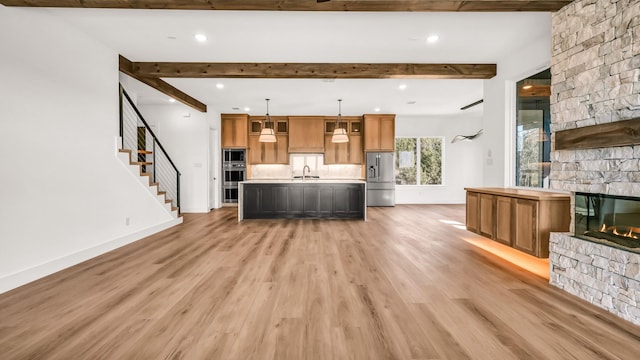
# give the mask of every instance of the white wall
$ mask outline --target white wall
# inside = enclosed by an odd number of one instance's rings
[[[539,24],[540,28],[549,30],[535,41],[523,43],[521,47],[504,55],[497,65],[497,76],[484,82],[484,134],[481,140],[483,147],[483,158],[484,170],[483,185],[489,187],[513,186],[515,182],[514,177],[515,125],[515,82],[537,73],[549,67],[551,55],[551,16],[549,13],[546,21]]]
[[[87,259],[171,225],[174,219],[138,181],[116,156],[116,141],[118,134],[118,54],[48,14],[45,10],[0,7],[0,43],[2,47],[0,61],[0,188],[0,293]]]
[[[181,211],[187,213],[209,212],[209,172],[211,151],[210,142],[210,129],[215,123],[215,119],[220,117],[217,112],[203,113],[177,102],[169,105],[138,105],[139,109],[146,121],[153,127],[155,132],[163,146],[167,151],[181,173]]]
[[[210,130],[209,158],[210,170],[209,174],[210,188],[210,195],[209,193],[210,200],[209,207],[212,209],[216,209],[222,207],[222,190],[221,186],[222,182],[222,161],[221,138],[221,114],[218,112],[208,107],[208,115]]]
[[[454,136],[461,134],[466,135],[475,134],[482,126],[482,118],[478,115],[463,115],[459,116],[425,117],[396,116],[396,137],[444,136],[444,186],[396,186],[396,203],[401,204],[417,203],[422,204],[430,204],[465,203],[465,187],[476,187],[482,185],[482,145],[478,140],[450,143]]]

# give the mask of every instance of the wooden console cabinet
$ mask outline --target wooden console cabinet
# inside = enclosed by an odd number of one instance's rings
[[[467,193],[466,198],[466,226],[468,230],[492,239],[538,257],[547,258],[549,254],[549,232],[564,232],[569,231],[570,223],[570,195],[562,193],[532,190],[499,188],[466,188]]]

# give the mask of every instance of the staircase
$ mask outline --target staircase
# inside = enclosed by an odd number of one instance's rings
[[[139,181],[151,191],[157,197],[159,202],[176,218],[180,217],[180,173],[162,145],[125,90],[120,85],[120,148],[117,156],[129,167],[133,174],[138,176]]]
[[[130,166],[130,169],[133,173],[138,175],[138,178],[141,183],[149,188],[149,191],[156,195],[159,202],[161,202],[166,209],[170,212],[175,219],[182,216],[179,211],[179,207],[173,206],[173,201],[167,197],[167,193],[160,190],[159,183],[152,181],[153,173],[144,172],[143,167],[144,166],[153,164],[150,162],[146,162],[132,161],[132,155],[133,151],[129,149],[119,149],[119,156],[122,161]],[[136,153],[141,154],[139,149]]]

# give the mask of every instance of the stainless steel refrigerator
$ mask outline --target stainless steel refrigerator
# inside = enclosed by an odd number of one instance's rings
[[[367,169],[367,206],[395,206],[395,181],[394,152],[367,152],[366,171]]]

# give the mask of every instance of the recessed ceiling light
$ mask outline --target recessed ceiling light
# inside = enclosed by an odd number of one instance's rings
[[[407,87],[407,85],[405,84],[401,84],[397,87],[401,90],[405,90]]]
[[[373,110],[376,112],[380,112],[382,110],[378,107],[377,107]]]
[[[439,36],[434,34],[427,37],[426,41],[428,42],[426,43],[434,43],[438,41],[439,40]]]
[[[172,98],[168,98],[170,99],[168,100],[171,104],[172,103],[176,102],[176,100]]]
[[[167,39],[171,40],[175,40],[178,38],[175,36],[167,36]]]
[[[408,101],[407,104],[414,105],[412,104],[416,104],[416,101]]]
[[[232,107],[232,110],[237,111],[241,110],[240,109],[239,107]]]
[[[203,42],[207,41],[207,36],[203,34],[199,33],[194,35],[195,40],[199,42]]]
[[[246,112],[250,112],[248,111],[252,110],[248,107],[244,107],[244,111]]]
[[[224,84],[220,83],[217,83],[216,86],[216,88],[221,89],[225,88],[224,87]]]

